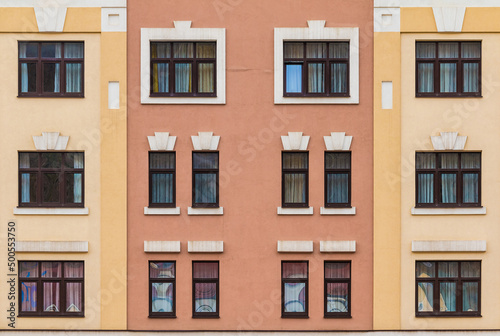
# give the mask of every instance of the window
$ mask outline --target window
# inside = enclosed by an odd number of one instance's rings
[[[351,305],[350,299],[351,285],[351,277],[350,275],[351,263],[349,262],[325,261],[324,268],[325,266],[325,302],[324,313],[325,317],[350,317]]]
[[[308,207],[308,152],[282,152],[282,207]]]
[[[461,96],[477,97],[481,96],[481,42],[458,42],[416,42],[416,97],[438,97]]]
[[[175,280],[176,276],[175,261],[150,261],[149,264],[149,317],[175,317],[176,312],[175,299]]]
[[[151,42],[151,96],[216,96],[215,86],[216,52],[216,42]]]
[[[84,203],[84,153],[80,152],[19,152],[19,207],[83,207]]]
[[[444,152],[440,153],[416,152],[416,207],[481,207],[481,152]]]
[[[219,207],[219,152],[193,152],[193,184],[192,197],[193,207],[203,208],[208,207]]]
[[[329,207],[333,208],[338,207],[351,207],[351,152],[325,152],[325,207]]]
[[[481,261],[416,261],[416,316],[480,316],[481,280]]]
[[[284,95],[289,97],[294,96],[330,96],[349,97],[349,42],[284,42],[284,80],[285,86]]]
[[[282,279],[281,283],[282,293],[282,318],[291,317],[308,317],[308,261],[282,261]]]
[[[84,42],[19,42],[19,97],[83,97],[83,90]]]
[[[19,307],[19,316],[84,316],[84,261],[19,261],[19,298],[20,302]]]
[[[193,261],[193,317],[219,317],[219,261]]]
[[[175,171],[175,167],[176,163],[175,158],[175,152],[149,152],[149,207],[175,207],[175,182],[176,178]]]

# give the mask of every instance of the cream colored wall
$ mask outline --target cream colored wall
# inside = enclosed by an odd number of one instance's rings
[[[498,65],[498,56],[500,52],[500,34],[402,34],[401,45],[401,75],[403,79],[401,89],[401,252],[401,328],[406,329],[478,329],[499,328],[498,311],[500,270],[498,263],[500,252],[496,247],[500,236],[500,228],[498,221],[500,210],[497,205],[500,195],[499,185],[500,181],[499,167],[500,158],[498,154],[500,118],[498,111],[500,104],[500,69]],[[415,169],[414,162],[415,152],[421,150],[432,150],[430,135],[438,135],[440,131],[456,131],[468,137],[465,149],[482,151],[482,205],[487,208],[487,215],[437,216],[412,216],[409,211],[415,204]],[[457,260],[466,259],[482,260],[481,306],[482,318],[415,318],[415,261],[425,259],[453,259]],[[482,98],[415,98],[415,44],[415,40],[482,40]],[[485,253],[441,253],[417,254],[411,252],[411,240],[487,240],[489,250]]]

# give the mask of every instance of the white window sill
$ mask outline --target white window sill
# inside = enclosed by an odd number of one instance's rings
[[[188,207],[188,215],[223,215],[223,207],[215,208],[196,208]]]
[[[144,207],[144,215],[180,215],[180,207],[172,208],[154,208]]]
[[[321,207],[320,210],[320,215],[355,215],[356,213],[356,207],[346,208],[329,208]]]
[[[277,214],[280,215],[313,215],[313,207],[303,208],[286,208],[278,207],[277,210]]]
[[[413,207],[411,210],[411,215],[486,215],[486,207],[474,208],[417,208]]]
[[[85,207],[86,208],[25,208],[15,207],[13,213],[15,215],[89,215],[89,208]]]

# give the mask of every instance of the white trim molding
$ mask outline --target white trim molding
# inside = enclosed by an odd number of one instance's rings
[[[147,136],[147,137],[151,151],[173,151],[175,146],[176,140],[176,136],[171,136],[170,137],[169,132],[155,132],[155,136]]]
[[[283,150],[296,150],[305,151],[308,149],[308,145],[310,138],[310,136],[303,136],[303,132],[288,132],[288,136],[281,136],[282,143],[283,147]]]
[[[198,208],[188,207],[187,214],[190,215],[223,215],[223,207],[213,208]]]
[[[191,21],[174,21],[174,28],[141,28],[141,104],[225,104],[226,100],[226,40],[225,28],[191,28]],[[209,41],[216,42],[216,97],[150,97],[150,41]]]
[[[440,136],[431,136],[431,140],[434,150],[464,150],[467,139],[467,136],[458,136],[458,132],[440,132]]]
[[[89,208],[85,207],[86,208],[33,208],[15,207],[13,211],[13,215],[89,215]]]
[[[312,253],[314,249],[313,248],[313,241],[286,241],[278,240],[277,245],[277,251],[281,253],[291,253],[289,252],[296,253]]]
[[[63,32],[66,17],[67,9],[66,7],[50,7],[47,6],[43,7],[34,7],[35,15],[37,22],[39,32]]]
[[[320,207],[320,215],[355,215],[356,213],[356,207],[346,208],[330,208]]]
[[[157,208],[151,207],[153,208],[148,207],[144,207],[144,215],[180,215],[180,207],[170,208]]]
[[[324,136],[324,140],[325,144],[327,150],[332,151],[349,151],[352,143],[353,136],[345,136],[345,132],[331,132],[331,136]]]
[[[191,136],[192,143],[194,151],[195,150],[217,150],[220,140],[220,136],[213,136],[213,132],[198,132],[198,136]]]
[[[411,210],[412,215],[486,215],[486,207],[468,208],[467,207],[463,208],[416,208],[414,206]]]
[[[274,104],[359,104],[359,28],[355,27],[351,28],[325,27],[326,20],[309,20],[307,22],[308,28],[274,28]],[[344,41],[349,42],[350,49],[349,56],[349,89],[350,97],[284,97],[283,79],[284,75],[283,50],[283,43],[287,41],[309,41],[307,40],[322,41]]]
[[[299,208],[287,208],[277,207],[277,214],[280,215],[313,215],[313,207]]]
[[[224,249],[224,242],[222,241],[188,241],[188,252],[191,253],[222,253]]]
[[[15,244],[15,249],[16,253],[30,252],[35,253],[39,252],[46,253],[88,253],[88,241],[16,241]]]
[[[32,136],[36,150],[66,150],[69,140],[69,136],[60,136],[60,132],[42,132],[42,136]]]
[[[101,8],[101,32],[127,32],[127,8]]]
[[[356,241],[320,241],[320,252],[327,253],[351,253],[356,252]]]
[[[466,11],[466,7],[454,7],[434,7],[432,8],[435,21],[438,32],[461,32]]]
[[[396,7],[388,8],[374,8],[374,32],[400,32],[400,8]]]
[[[447,240],[429,240],[427,241],[412,241],[412,252],[486,252],[487,243],[486,240],[461,240],[457,241]]]
[[[181,251],[181,242],[179,241],[144,241],[144,252],[149,253],[180,253]]]

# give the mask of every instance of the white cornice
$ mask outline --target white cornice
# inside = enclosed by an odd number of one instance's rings
[[[74,7],[78,8],[87,7],[126,7],[127,3],[126,0],[0,0],[0,7],[64,7],[69,8]]]

